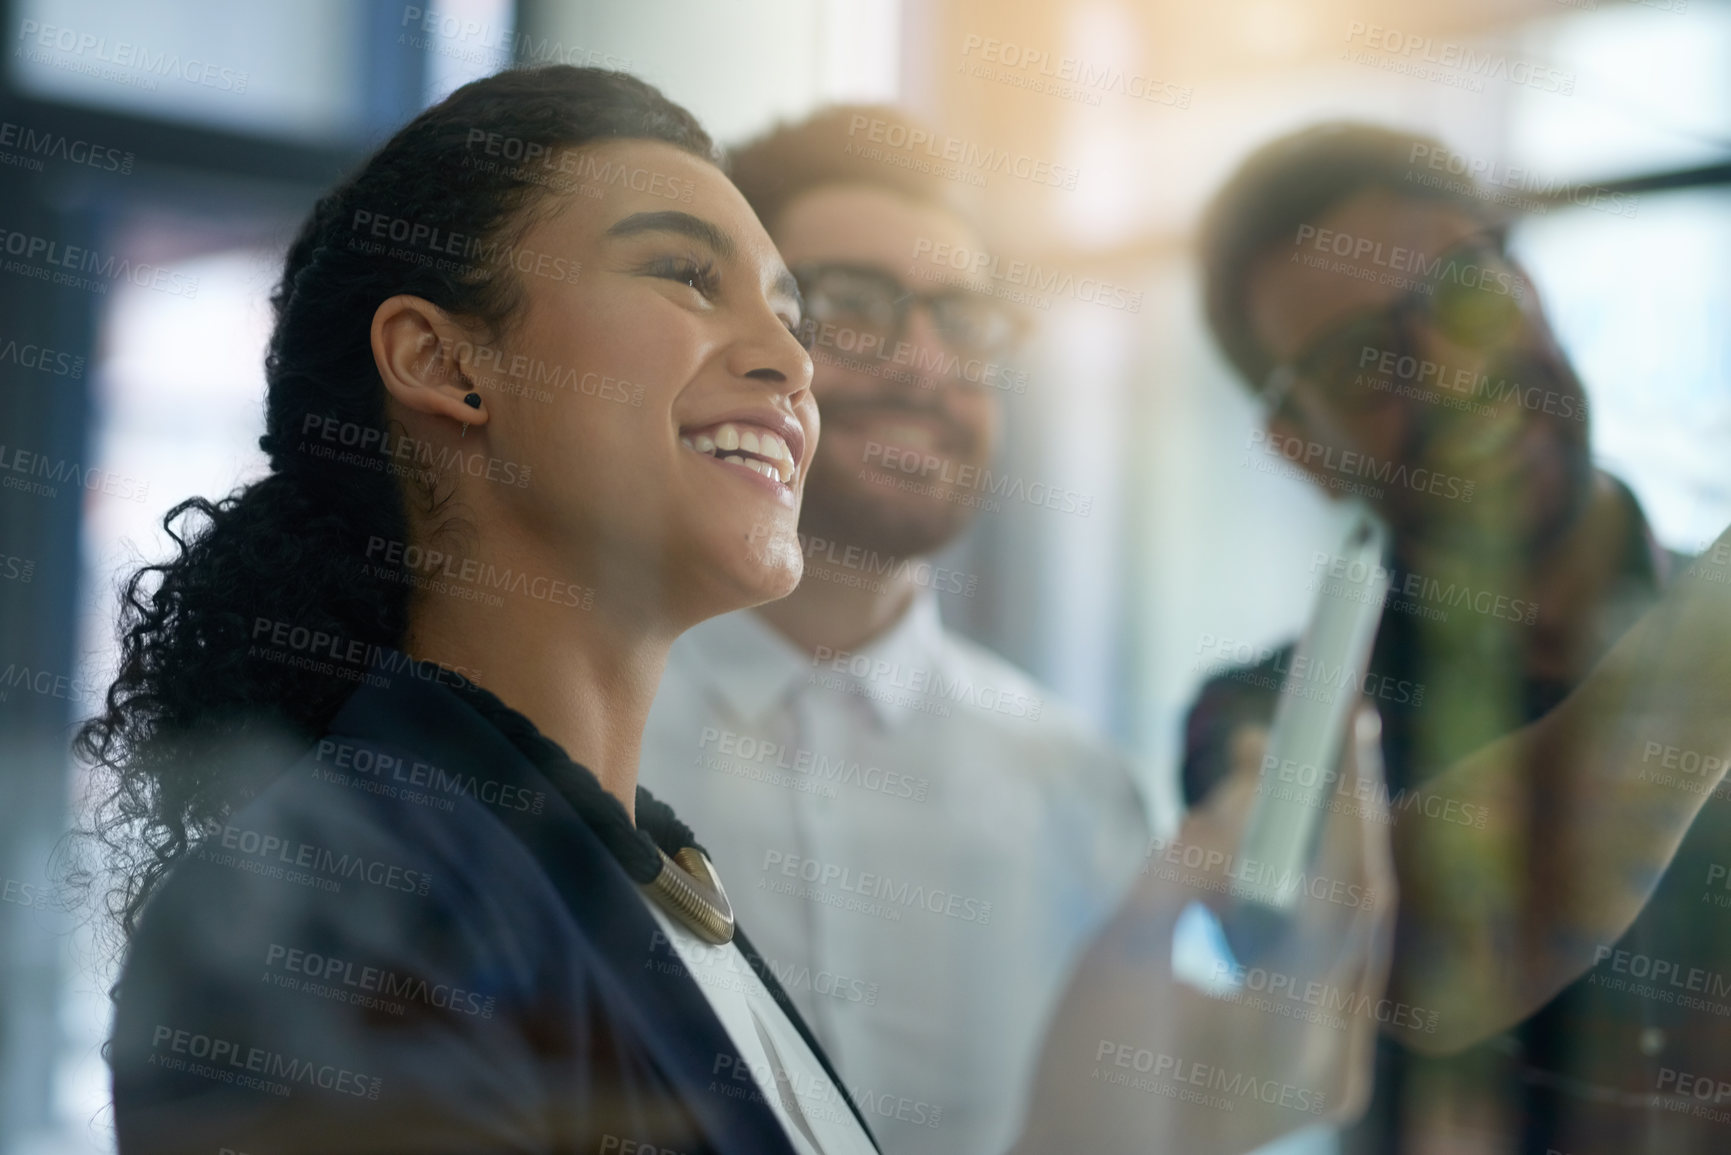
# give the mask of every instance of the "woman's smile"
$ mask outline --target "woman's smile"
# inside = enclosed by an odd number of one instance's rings
[[[684,448],[764,490],[790,509],[797,506],[798,482],[803,470],[807,438],[798,420],[774,410],[758,413],[736,415],[724,420],[682,429],[679,438]]]

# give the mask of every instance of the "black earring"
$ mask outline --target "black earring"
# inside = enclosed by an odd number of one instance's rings
[[[481,406],[481,398],[478,392],[469,392],[463,399],[464,403],[473,409],[479,409]]]

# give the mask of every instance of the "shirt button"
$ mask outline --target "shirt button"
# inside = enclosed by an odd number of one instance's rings
[[[1655,1027],[1647,1027],[1640,1032],[1638,1043],[1641,1053],[1650,1057],[1659,1054],[1665,1046],[1666,1038],[1664,1031]]]

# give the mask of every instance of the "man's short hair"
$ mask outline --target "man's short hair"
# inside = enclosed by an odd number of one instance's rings
[[[914,201],[939,206],[972,224],[972,215],[951,184],[935,174],[908,167],[925,159],[925,146],[906,142],[940,140],[941,136],[893,107],[878,105],[832,105],[798,121],[780,123],[762,135],[730,151],[725,169],[768,231],[773,234],[782,213],[795,198],[820,187],[839,185],[863,185],[889,190]]]
[[[1251,267],[1279,243],[1289,242],[1300,225],[1311,224],[1338,205],[1366,189],[1383,188],[1400,196],[1441,202],[1487,221],[1492,216],[1477,186],[1454,152],[1434,137],[1363,123],[1330,121],[1270,141],[1248,156],[1214,197],[1203,221],[1200,238],[1206,319],[1225,354],[1253,390],[1259,389],[1275,364],[1256,336],[1246,307]],[[1432,164],[1434,157],[1453,162]]]

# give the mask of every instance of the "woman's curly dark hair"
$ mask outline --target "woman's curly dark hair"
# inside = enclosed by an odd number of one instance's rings
[[[291,244],[272,301],[275,322],[265,363],[267,476],[216,502],[198,496],[177,504],[163,520],[179,556],[138,569],[123,585],[120,616],[121,660],[101,713],[80,726],[73,749],[97,770],[100,790],[90,829],[114,879],[107,906],[127,939],[164,875],[205,830],[246,797],[248,785],[224,753],[285,736],[303,746],[316,739],[365,671],[339,655],[401,645],[408,625],[408,574],[367,559],[369,542],[407,540],[410,499],[439,500],[425,478],[409,479],[387,453],[402,431],[387,429],[384,393],[369,342],[376,307],[397,293],[419,296],[495,337],[505,332],[521,294],[508,257],[540,206],[568,187],[571,150],[614,138],[663,141],[714,162],[718,150],[694,118],[654,88],[623,73],[560,66],[505,72],[467,85],[415,118],[315,208]],[[483,260],[448,259],[454,249]]]

